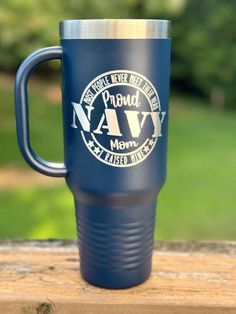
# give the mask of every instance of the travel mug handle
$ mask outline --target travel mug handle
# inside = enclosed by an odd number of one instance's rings
[[[27,86],[29,77],[33,70],[40,64],[48,60],[57,59],[62,59],[62,47],[58,46],[50,47],[39,50],[33,53],[26,58],[20,66],[17,72],[15,86],[15,103],[16,121],[18,142],[20,150],[23,156],[26,161],[31,167],[37,171],[49,176],[58,177],[63,177],[67,175],[67,170],[64,163],[59,163],[49,162],[42,159],[35,153],[31,147],[30,142],[29,126],[28,103]]]

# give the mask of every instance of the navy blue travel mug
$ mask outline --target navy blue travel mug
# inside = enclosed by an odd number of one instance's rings
[[[166,173],[168,106],[170,66],[170,22],[165,20],[67,20],[60,23],[61,46],[41,49],[29,56],[21,65],[16,75],[15,95],[16,117],[18,141],[21,152],[27,163],[36,170],[46,175],[65,178],[68,186],[73,194],[75,203],[81,275],[88,282],[97,286],[109,288],[123,288],[140,284],[150,276],[155,221],[156,199],[165,181]],[[64,131],[64,164],[43,161],[33,150],[30,143],[28,119],[27,82],[31,73],[38,64],[51,59],[60,59],[62,68],[62,104]]]

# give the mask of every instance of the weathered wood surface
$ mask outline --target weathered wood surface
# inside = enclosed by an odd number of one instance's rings
[[[124,314],[180,314],[211,313],[217,314],[236,313],[236,243],[167,243],[157,242],[154,251],[152,276],[143,284],[133,288],[121,290],[107,290],[94,287],[84,282],[78,273],[79,263],[77,248],[75,242],[71,241],[0,241],[0,313],[65,313]]]

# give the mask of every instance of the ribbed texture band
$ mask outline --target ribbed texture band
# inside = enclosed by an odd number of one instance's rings
[[[76,209],[78,238],[80,257],[81,273],[84,279],[92,284],[99,286],[113,288],[123,288],[135,285],[146,280],[150,273],[153,242],[153,236],[155,220],[155,206],[149,204],[146,208],[137,206],[130,208],[98,208],[82,204],[77,204]],[[125,216],[127,216],[127,222],[125,222]],[[132,216],[134,221],[131,223]]]
[[[145,221],[141,223],[127,224],[112,226],[104,224],[98,224],[78,222],[79,246],[81,249],[80,253],[82,258],[83,263],[95,264],[98,268],[105,268],[109,265],[112,271],[134,269],[141,266],[144,261],[151,256],[153,240],[153,221]],[[88,251],[82,250],[83,246],[89,247]]]

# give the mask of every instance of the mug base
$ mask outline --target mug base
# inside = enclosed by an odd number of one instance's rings
[[[137,269],[130,271],[114,272],[104,271],[100,269],[93,269],[95,268],[90,269],[86,267],[85,269],[81,268],[81,275],[84,280],[88,283],[94,286],[102,288],[113,289],[123,289],[133,287],[143,283],[150,277],[151,267],[150,263]]]

